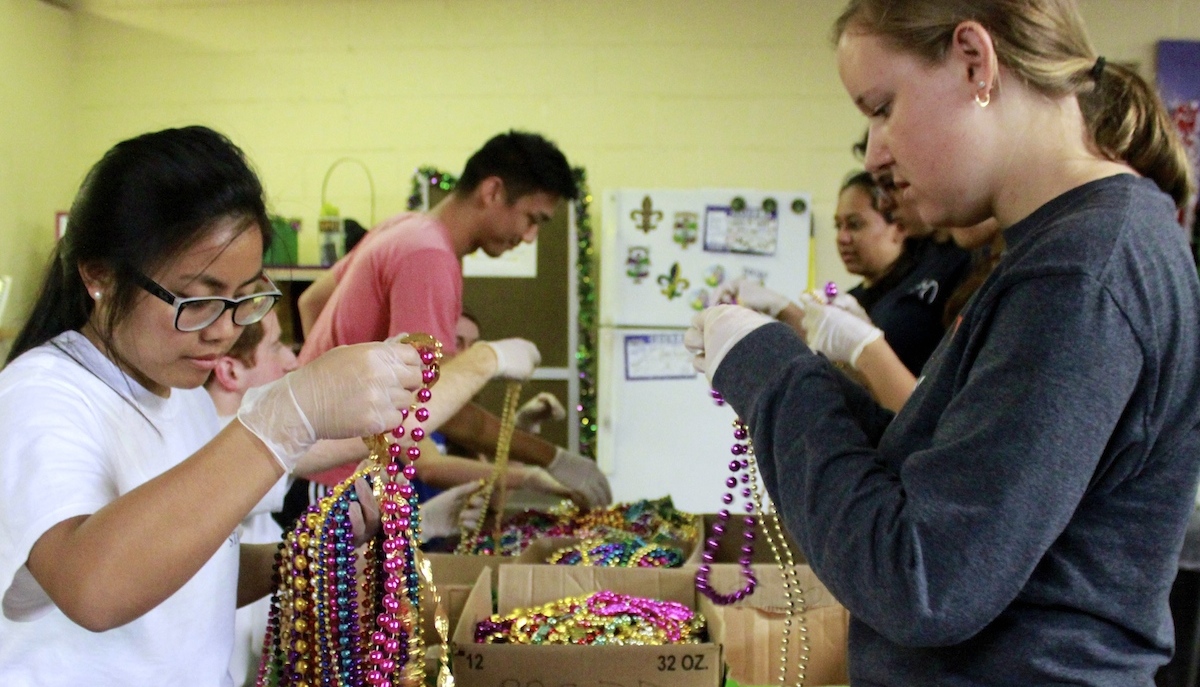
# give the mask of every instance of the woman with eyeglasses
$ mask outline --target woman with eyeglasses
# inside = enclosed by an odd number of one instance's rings
[[[268,593],[274,545],[240,546],[234,530],[245,515],[317,439],[364,436],[398,425],[421,382],[419,355],[407,344],[381,343],[336,349],[276,382],[253,391],[224,430],[202,385],[245,326],[263,319],[281,294],[262,272],[262,257],[269,230],[260,183],[237,147],[214,130],[194,126],[148,134],[118,143],[88,173],[71,210],[68,232],[57,247],[37,302],[0,376],[0,685],[227,685],[235,605]]]

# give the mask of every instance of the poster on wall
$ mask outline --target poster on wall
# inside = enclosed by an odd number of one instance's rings
[[[1200,41],[1161,40],[1157,45],[1157,81],[1160,94],[1178,131],[1191,159],[1194,170],[1200,171],[1200,153],[1197,136],[1197,116],[1200,111]],[[1184,218],[1185,226],[1192,227],[1193,245],[1196,241],[1195,210],[1195,199],[1193,199]]]

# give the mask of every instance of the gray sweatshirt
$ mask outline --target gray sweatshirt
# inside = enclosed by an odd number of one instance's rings
[[[766,487],[817,575],[851,611],[850,672],[853,685],[1044,685],[1151,686],[1155,669],[1172,654],[1173,636],[1167,602],[1200,466],[1200,285],[1171,201],[1147,180],[1121,175],[1087,184],[1057,197],[1005,232],[1009,252],[934,352],[910,400],[894,418],[779,323],[758,328],[734,347],[716,372],[715,386],[749,424]]]

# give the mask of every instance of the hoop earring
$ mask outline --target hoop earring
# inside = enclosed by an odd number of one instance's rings
[[[980,108],[986,108],[990,103],[990,91],[986,89],[986,82],[980,81],[977,85],[980,90],[975,94],[974,99]]]

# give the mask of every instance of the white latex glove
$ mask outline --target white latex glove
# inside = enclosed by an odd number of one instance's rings
[[[720,287],[714,295],[714,303],[737,304],[773,317],[777,316],[790,302],[787,297],[767,288],[757,281],[743,277],[728,282]]]
[[[694,355],[693,364],[696,370],[705,374],[710,384],[720,363],[731,348],[753,330],[776,321],[763,314],[744,307],[732,305],[716,305],[697,313],[693,318],[691,328],[684,334],[684,345]]]
[[[410,345],[394,343],[371,343],[334,348],[302,367],[273,382],[246,391],[237,414],[238,420],[268,447],[286,472],[291,472],[298,460],[320,439],[339,439],[377,434],[399,425],[403,419],[399,409],[409,407],[422,383],[420,355]]]
[[[421,536],[422,542],[427,542],[435,538],[449,536],[458,533],[462,513],[467,507],[472,495],[481,487],[481,481],[475,480],[446,490],[420,504]]]
[[[469,484],[474,487],[467,499],[465,505],[460,509],[457,519],[459,529],[474,533],[487,512],[488,502],[481,490],[484,480],[478,480]]]
[[[510,466],[510,471],[516,472],[515,488],[534,491],[570,499],[581,505],[587,502],[587,498],[577,490],[568,487],[554,477],[545,469],[535,466]]]
[[[836,295],[831,304],[846,311],[854,315],[865,322],[871,323],[870,316],[853,295],[846,293]]]
[[[882,331],[847,311],[835,306],[825,305],[816,298],[808,294],[802,294],[799,304],[804,313],[802,325],[806,333],[806,339],[810,348],[823,354],[832,361],[846,363],[856,368],[856,362],[864,347],[882,336]]]
[[[516,338],[509,338],[496,341],[485,341],[480,343],[491,348],[497,359],[497,368],[493,377],[516,380],[525,380],[529,378],[541,361],[540,353],[533,343],[524,339]]]
[[[581,456],[568,452],[561,448],[557,448],[555,457],[546,469],[550,475],[566,486],[578,492],[585,502],[579,505],[589,508],[606,505],[612,502],[611,489],[607,479],[599,469],[595,462]]]
[[[561,421],[566,417],[565,408],[554,394],[549,392],[541,392],[530,399],[516,411],[515,426],[520,429],[534,433],[540,433],[541,423],[548,420]]]

